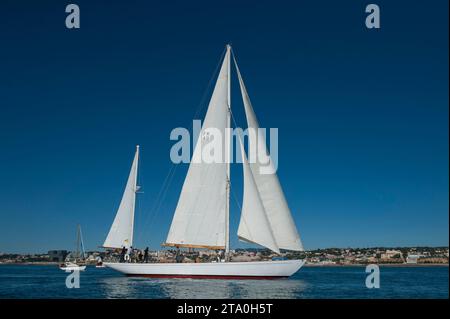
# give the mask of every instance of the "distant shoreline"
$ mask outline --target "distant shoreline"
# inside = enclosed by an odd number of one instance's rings
[[[43,266],[56,266],[60,264],[61,263],[55,262],[26,262],[22,263],[0,263],[0,266],[5,265],[21,265],[26,266],[30,265]]]

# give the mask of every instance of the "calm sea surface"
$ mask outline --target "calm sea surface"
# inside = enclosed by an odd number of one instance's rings
[[[0,265],[0,298],[322,298],[449,298],[449,267],[381,267],[380,282],[381,287],[377,289],[366,289],[365,284],[366,273],[364,267],[303,267],[299,272],[289,279],[273,280],[209,280],[128,278],[107,268],[99,269],[91,266],[81,273],[79,289],[68,289],[65,285],[67,273],[60,270],[55,266],[38,266]]]

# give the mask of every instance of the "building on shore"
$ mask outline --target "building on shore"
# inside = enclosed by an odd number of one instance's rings
[[[69,252],[66,250],[50,250],[49,252],[48,250],[49,261],[54,262],[64,262]]]
[[[384,253],[381,254],[381,258],[384,259],[401,258],[402,258],[402,252],[398,250],[391,250],[387,249]]]
[[[406,263],[409,264],[417,264],[418,262],[419,257],[420,259],[420,255],[416,254],[408,254],[407,258],[406,259]]]

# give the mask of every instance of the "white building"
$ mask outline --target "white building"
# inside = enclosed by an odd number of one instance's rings
[[[415,254],[408,254],[406,261],[407,264],[417,264],[418,260],[420,257],[419,255]]]
[[[401,251],[397,250],[386,250],[386,252],[382,253],[381,256],[382,259],[390,259],[395,257],[396,256],[400,256],[398,257],[402,258],[402,254]]]

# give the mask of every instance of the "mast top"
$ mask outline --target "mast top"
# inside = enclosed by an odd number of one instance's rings
[[[136,145],[136,149],[139,149],[140,146],[138,145]]]
[[[227,44],[226,46],[227,50],[230,50],[231,48],[231,44]]]

